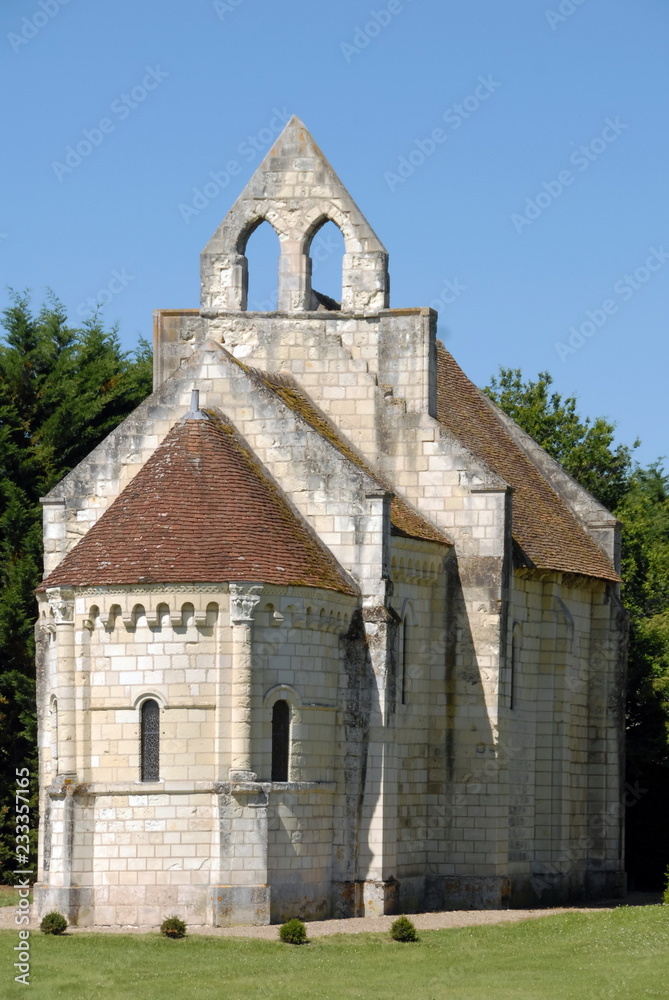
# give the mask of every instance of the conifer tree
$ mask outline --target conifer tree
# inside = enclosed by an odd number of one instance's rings
[[[143,340],[133,356],[121,351],[116,330],[105,331],[96,316],[81,328],[69,327],[63,306],[51,295],[35,316],[27,294],[15,295],[3,315],[4,338],[0,344],[0,867],[0,877],[9,882],[14,865],[14,839],[13,835],[15,768],[29,767],[37,787],[34,653],[35,589],[42,576],[42,514],[39,500],[73,467],[91,451],[151,391],[151,358],[149,345]],[[33,793],[32,834],[36,837],[36,797]]]

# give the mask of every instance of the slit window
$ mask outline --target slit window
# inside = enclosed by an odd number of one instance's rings
[[[403,705],[407,703],[407,684],[408,654],[410,625],[408,617],[405,617],[403,624],[402,631],[401,659],[400,668],[401,672],[400,683],[400,701]]]
[[[141,710],[141,781],[159,781],[159,755],[160,731],[159,704],[154,700],[150,699],[143,703]]]
[[[58,759],[58,706],[57,701],[55,698],[52,703],[51,712],[51,753],[52,759],[57,769]]]
[[[274,704],[272,712],[272,768],[271,777],[272,781],[288,781],[290,736],[290,705],[284,700],[279,700]]]

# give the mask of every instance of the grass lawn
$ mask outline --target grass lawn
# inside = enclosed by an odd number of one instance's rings
[[[0,885],[0,907],[6,907],[11,906],[16,907],[19,899],[18,893],[15,887],[11,886],[4,886]],[[32,892],[29,897],[32,902]]]
[[[567,914],[514,924],[421,932],[418,944],[399,944],[380,934],[341,935],[321,938],[304,947],[264,941],[191,936],[176,942],[153,935],[79,934],[56,939],[31,932],[31,998],[66,998],[70,1000],[242,1000],[253,997],[265,1000],[471,1000],[579,1000],[665,998],[669,995],[669,907],[655,906],[585,914]],[[15,931],[0,933],[0,996],[9,999],[26,995],[23,986],[13,981]]]

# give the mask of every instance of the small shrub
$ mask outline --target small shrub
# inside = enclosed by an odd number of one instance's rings
[[[663,896],[663,903],[669,906],[669,870],[668,868],[665,877],[665,886]]]
[[[279,927],[279,935],[282,942],[298,945],[307,943],[307,937],[306,926],[304,922],[297,918],[293,918]]]
[[[401,916],[394,921],[390,929],[390,933],[393,940],[400,942],[414,942],[418,940],[416,929],[413,923],[405,916]]]
[[[67,929],[68,923],[67,919],[60,913],[56,911],[52,911],[43,918],[40,925],[40,930],[45,934],[61,935]]]
[[[162,935],[172,939],[180,939],[186,936],[186,923],[176,916],[170,916],[163,921],[160,930]]]

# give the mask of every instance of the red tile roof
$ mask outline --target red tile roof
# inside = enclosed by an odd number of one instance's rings
[[[506,431],[493,406],[482,393],[464,374],[447,350],[438,342],[437,383],[437,417],[449,432],[484,462],[513,488],[513,535],[528,561],[536,567],[580,574],[615,581],[620,580],[610,561],[586,532],[564,501],[549,484],[537,468]]]
[[[317,587],[353,594],[357,592],[332,555],[266,473],[226,419],[209,410],[206,414],[190,414],[175,425],[153,455],[92,528],[40,586],[39,590],[58,585],[78,586],[128,584],[247,581]]]

